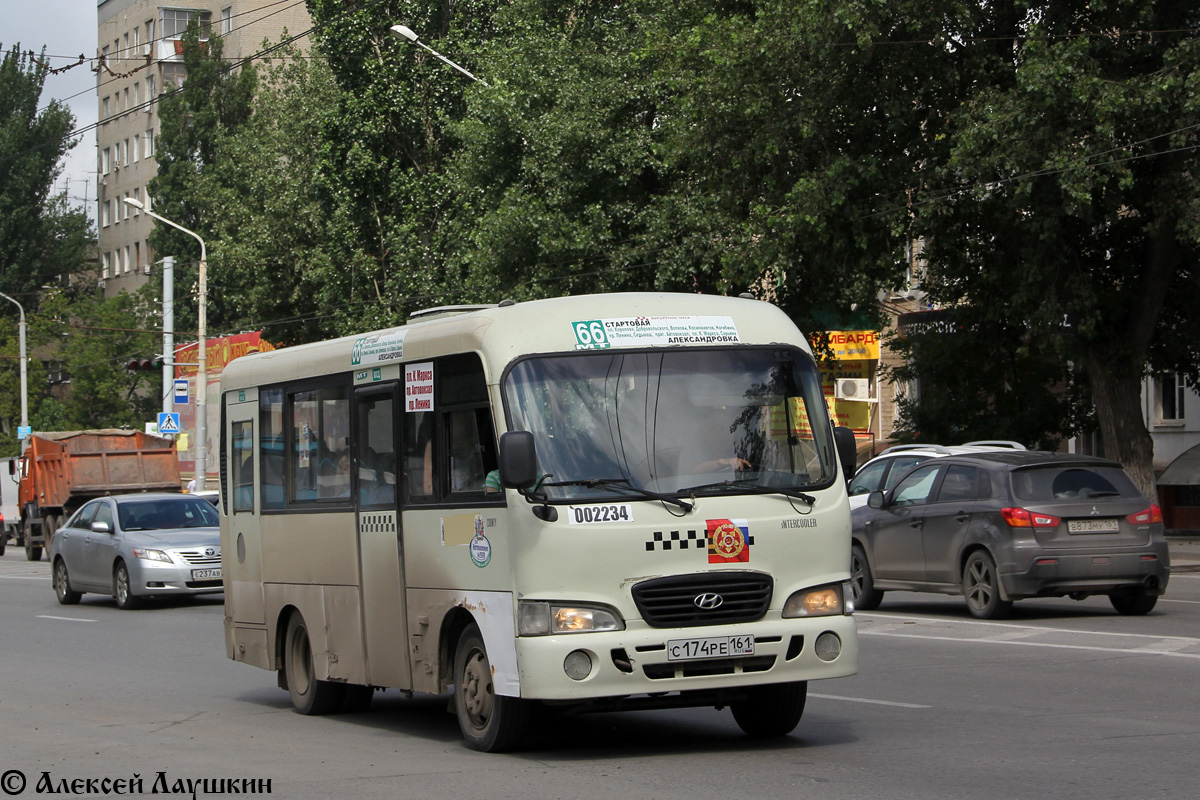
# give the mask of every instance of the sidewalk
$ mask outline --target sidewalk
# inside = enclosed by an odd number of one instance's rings
[[[1194,538],[1185,538],[1167,537],[1170,551],[1172,571],[1177,572],[1200,572],[1200,539]]]

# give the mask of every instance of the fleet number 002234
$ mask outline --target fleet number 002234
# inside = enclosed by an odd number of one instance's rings
[[[673,661],[746,656],[753,655],[755,651],[754,635],[732,635],[727,636],[669,640],[667,644],[668,661]]]

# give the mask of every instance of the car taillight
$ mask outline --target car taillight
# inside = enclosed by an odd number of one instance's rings
[[[1006,507],[1000,510],[1005,521],[1012,527],[1035,528],[1055,528],[1062,522],[1058,517],[1040,512],[1032,512],[1023,508]]]
[[[1148,508],[1125,517],[1129,523],[1136,525],[1142,525],[1160,523],[1163,521],[1161,508],[1154,503]]]

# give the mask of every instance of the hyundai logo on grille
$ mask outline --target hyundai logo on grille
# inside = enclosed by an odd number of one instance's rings
[[[699,608],[707,610],[712,610],[721,606],[724,601],[722,596],[714,593],[706,593],[695,596],[693,603]]]
[[[204,552],[206,556],[215,556],[217,552],[215,548],[210,547],[206,548]]]

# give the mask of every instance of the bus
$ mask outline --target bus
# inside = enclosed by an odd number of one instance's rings
[[[850,520],[845,481],[854,469],[854,434],[832,425],[810,345],[778,307],[746,297],[626,293],[432,309],[414,314],[404,326],[242,357],[228,364],[221,377],[220,510],[227,657],[274,672],[302,715],[365,709],[378,689],[450,695],[467,746],[492,753],[520,747],[538,707],[567,712],[683,707],[729,708],[738,726],[755,738],[788,735],[802,719],[809,681],[851,675],[857,671],[857,641],[850,587]]]

